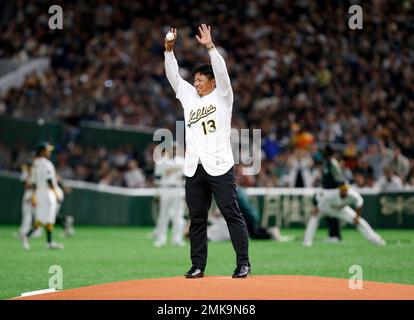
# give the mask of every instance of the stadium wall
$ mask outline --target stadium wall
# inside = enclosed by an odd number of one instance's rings
[[[47,140],[52,143],[55,144],[62,138],[63,126],[57,122],[46,122],[40,119],[38,121],[12,118],[13,117],[2,116],[0,119],[0,142],[1,142],[8,146],[14,146],[25,145],[30,148],[34,148],[40,140]]]
[[[110,148],[114,148],[126,145],[130,145],[137,150],[144,150],[147,145],[153,142],[153,135],[154,129],[143,128],[139,129],[125,125],[121,126],[108,125],[94,122],[82,122],[80,126],[80,143],[85,146],[98,146],[103,145]]]
[[[84,146],[97,146],[104,145],[109,148],[117,148],[125,145],[129,145],[138,150],[143,150],[147,145],[153,141],[153,133],[155,129],[147,128],[136,128],[125,125],[121,126],[108,125],[94,122],[85,122],[80,123],[79,130],[79,143]],[[36,120],[18,119],[12,117],[0,116],[0,141],[8,146],[25,145],[32,149],[41,140],[46,140],[54,144],[58,144],[62,140],[64,133],[64,124],[60,122],[47,122],[41,119]]]
[[[153,188],[137,189],[131,189],[109,186],[105,186],[77,181],[65,181],[65,185],[72,189],[71,193],[66,194],[64,203],[61,210],[62,214],[69,214],[74,216],[77,224],[94,225],[124,225],[153,226],[158,212],[158,204],[157,200],[158,190]],[[259,210],[262,226],[268,226],[277,225],[283,228],[294,227],[303,227],[309,216],[313,207],[312,200],[313,195],[317,189],[254,188],[247,188],[246,191]],[[364,218],[375,228],[414,228],[414,190],[410,189],[403,192],[396,192],[380,193],[374,190],[360,190],[365,202],[363,213]],[[0,223],[17,224],[21,219],[21,201],[23,193],[23,189],[17,173],[0,171]]]

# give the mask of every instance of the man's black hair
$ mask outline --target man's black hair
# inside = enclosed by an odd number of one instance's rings
[[[209,80],[214,79],[215,79],[213,70],[211,64],[207,63],[203,64],[199,64],[195,66],[192,72],[192,76],[194,77],[197,73],[199,73],[206,76]]]

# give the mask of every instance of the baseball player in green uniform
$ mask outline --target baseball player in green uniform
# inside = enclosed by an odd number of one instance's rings
[[[345,182],[340,165],[334,156],[334,152],[331,146],[327,145],[323,151],[322,174],[322,189],[336,189],[337,187]],[[337,242],[342,239],[340,231],[340,222],[338,218],[334,217],[327,216],[326,220],[329,231],[329,235],[328,242]]]

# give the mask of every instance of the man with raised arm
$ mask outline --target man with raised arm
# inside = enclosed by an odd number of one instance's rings
[[[207,260],[207,227],[208,215],[213,195],[226,221],[237,258],[232,278],[245,278],[251,270],[248,253],[248,236],[246,224],[240,211],[237,200],[234,167],[234,162],[230,140],[233,99],[233,93],[230,80],[224,59],[215,47],[212,41],[210,26],[203,24],[198,28],[200,34],[196,36],[197,42],[206,48],[210,57],[211,64],[197,65],[192,72],[193,78],[193,85],[184,80],[178,72],[178,64],[173,52],[174,45],[177,38],[177,30],[172,27],[171,32],[175,35],[173,40],[165,40],[165,68],[167,77],[183,107],[186,129],[185,137],[186,145],[184,173],[186,177],[185,190],[187,206],[189,210],[190,222],[189,237],[190,235],[192,268],[184,275],[188,278],[203,278]]]

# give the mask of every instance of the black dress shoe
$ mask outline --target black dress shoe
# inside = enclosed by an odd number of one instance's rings
[[[193,266],[192,266],[188,272],[185,275],[186,278],[202,278],[204,275],[204,271],[197,267]]]
[[[232,278],[246,278],[249,273],[251,273],[251,267],[247,265],[241,265],[236,268],[232,276]]]

